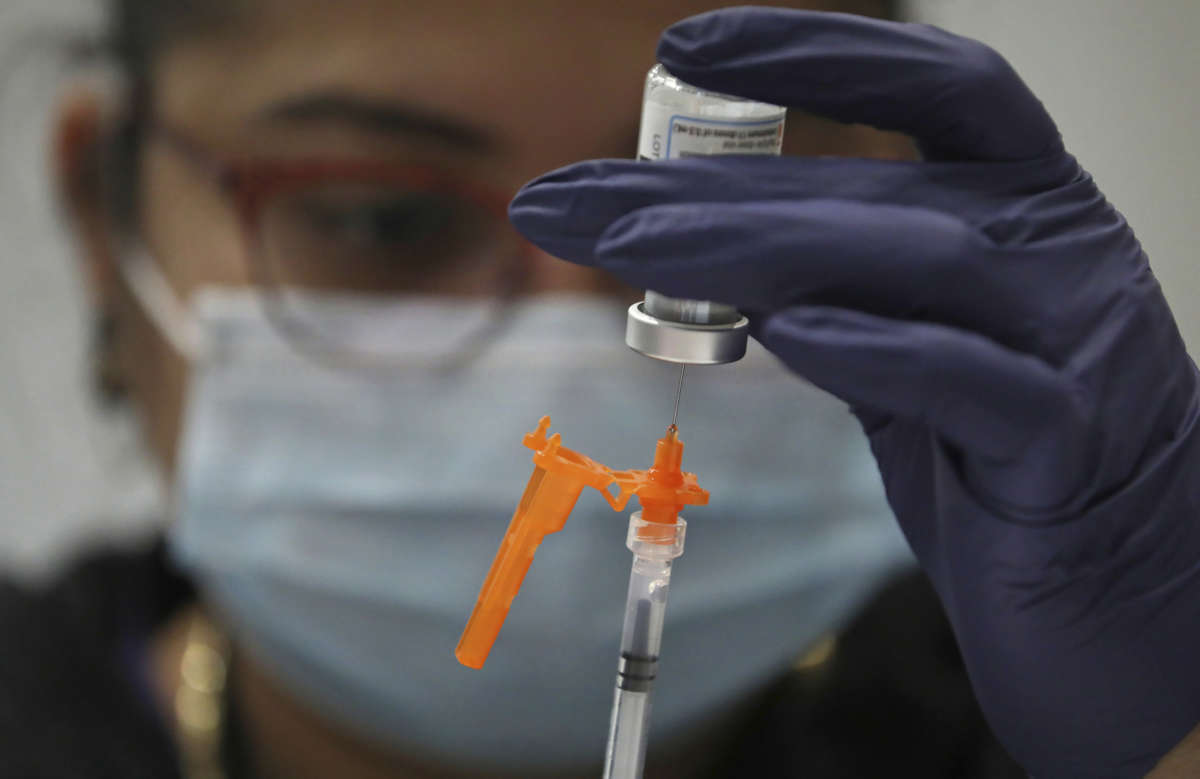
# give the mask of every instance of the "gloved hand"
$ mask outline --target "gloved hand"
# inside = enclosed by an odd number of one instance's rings
[[[632,285],[674,296],[732,302],[751,316],[756,337],[797,373],[848,402],[865,425],[893,510],[949,613],[985,713],[1013,755],[1036,777],[1141,776],[1200,719],[1200,450],[1196,373],[1144,254],[1129,227],[1064,148],[1052,120],[1003,59],[985,45],[932,28],[810,12],[739,7],[686,19],[664,33],[657,56],[674,75],[699,86],[910,134],[923,152],[923,162],[763,157],[696,158],[651,164],[614,160],[581,162],[529,183],[510,207],[513,222],[531,241],[561,258],[610,270]]]

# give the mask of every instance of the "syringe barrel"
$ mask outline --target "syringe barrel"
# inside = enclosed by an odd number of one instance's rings
[[[644,521],[641,511],[631,515],[627,545],[634,554],[629,584],[604,775],[605,779],[640,779],[644,766],[648,738],[652,688],[656,677],[673,559],[682,555],[686,522],[680,517],[674,525]]]

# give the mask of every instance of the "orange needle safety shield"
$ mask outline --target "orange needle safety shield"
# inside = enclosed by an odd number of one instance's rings
[[[623,509],[632,495],[638,496],[643,508],[643,520],[673,526],[683,505],[706,505],[709,494],[699,486],[694,474],[680,472],[683,446],[672,426],[658,442],[652,469],[616,471],[561,445],[561,435],[545,436],[551,422],[548,416],[541,419],[535,431],[524,435],[523,444],[534,451],[532,460],[535,466],[489,571],[454,655],[461,664],[474,668],[482,668],[527,573],[539,544],[547,534],[562,530],[584,487],[598,489],[615,512]],[[615,496],[609,488],[615,484],[619,490]]]

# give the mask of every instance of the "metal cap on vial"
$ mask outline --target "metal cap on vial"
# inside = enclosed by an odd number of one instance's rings
[[[626,344],[646,356],[674,363],[709,365],[733,362],[742,358],[746,352],[749,322],[733,307],[725,304],[668,297],[648,290],[644,300],[630,306],[627,317]]]

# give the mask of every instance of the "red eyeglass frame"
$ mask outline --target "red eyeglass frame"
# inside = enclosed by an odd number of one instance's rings
[[[329,349],[311,347],[326,341],[318,333],[287,314],[284,291],[262,260],[261,225],[264,206],[273,198],[325,182],[393,184],[453,195],[480,207],[512,231],[514,240],[512,257],[498,268],[493,314],[479,331],[465,338],[460,350],[439,363],[450,369],[479,352],[495,334],[504,327],[508,317],[508,303],[526,291],[533,246],[508,225],[507,206],[512,194],[460,179],[437,167],[412,164],[384,164],[374,161],[347,159],[314,160],[296,159],[235,159],[215,152],[186,131],[166,122],[150,122],[146,138],[162,142],[202,175],[233,204],[241,230],[247,266],[252,281],[263,290],[277,293],[259,296],[268,318],[304,352],[329,363]],[[353,359],[334,357],[332,361],[340,366],[375,368],[379,366]]]
[[[453,195],[473,204],[496,218],[498,223],[508,224],[507,206],[513,194],[457,178],[443,169],[419,164],[382,164],[376,161],[349,159],[236,159],[217,153],[186,131],[169,123],[150,123],[148,137],[163,142],[216,187],[234,205],[249,257],[259,256],[262,214],[266,203],[279,196],[326,182],[392,184]],[[532,246],[513,230],[515,252],[511,267],[501,268],[501,276],[507,280],[498,296],[510,297],[520,293],[524,285]],[[275,286],[263,264],[250,261],[248,265],[254,279],[268,288]]]

